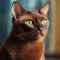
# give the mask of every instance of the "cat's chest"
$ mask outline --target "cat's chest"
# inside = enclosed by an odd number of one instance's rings
[[[42,56],[43,53],[44,55],[44,47],[43,43],[29,43],[25,44],[23,46],[21,45],[16,47],[16,49],[14,49],[10,50],[10,54],[11,54],[13,59],[28,60],[39,60]]]

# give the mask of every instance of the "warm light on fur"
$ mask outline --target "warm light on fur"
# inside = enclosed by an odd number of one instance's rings
[[[12,25],[13,23],[12,27],[11,32],[10,34],[4,42],[2,46],[1,52],[1,56],[0,59],[3,60],[45,60],[44,53],[45,53],[45,49],[43,41],[46,35],[48,30],[49,24],[48,18],[46,17],[49,7],[50,3],[48,3],[40,9],[38,10],[40,11],[34,12],[30,11],[26,11],[18,2],[14,2],[12,5]],[[26,21],[30,21],[34,23],[32,25],[28,24],[26,24]],[[42,23],[43,20],[46,20],[47,23],[44,25]]]

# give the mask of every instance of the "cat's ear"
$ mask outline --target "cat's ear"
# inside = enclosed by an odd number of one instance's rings
[[[13,1],[12,8],[12,14],[13,18],[17,19],[17,18],[25,12],[25,10],[20,4],[20,2],[19,4],[16,0],[14,3]]]
[[[47,15],[50,5],[50,2],[49,2],[45,4],[39,11],[43,13],[45,15]]]

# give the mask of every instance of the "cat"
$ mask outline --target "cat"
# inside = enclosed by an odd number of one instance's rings
[[[47,16],[48,11],[49,9],[50,3],[45,4],[42,8],[37,11],[27,11],[21,6],[19,2],[15,1],[14,3],[13,1],[12,8],[12,27],[11,31],[9,35],[3,43],[1,48],[0,51],[0,59],[3,60],[45,60],[44,54],[45,52],[44,42],[43,42],[46,35],[48,31],[49,26],[49,22]]]

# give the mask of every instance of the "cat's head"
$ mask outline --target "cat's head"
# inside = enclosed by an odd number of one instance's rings
[[[48,22],[47,13],[48,13],[49,7],[50,6],[50,3],[48,3],[45,5],[42,8],[37,11],[27,11],[18,2],[14,2],[12,6],[12,22],[13,22],[13,32],[14,32],[14,34],[16,34],[16,35],[22,35],[25,40],[24,35],[26,35],[27,39],[29,37],[29,39],[31,38],[31,39],[34,39],[35,37],[38,37],[40,35],[40,37],[44,38],[48,30],[48,26],[49,26],[49,21]],[[32,36],[32,37],[31,37]],[[34,37],[34,38],[33,37]]]

